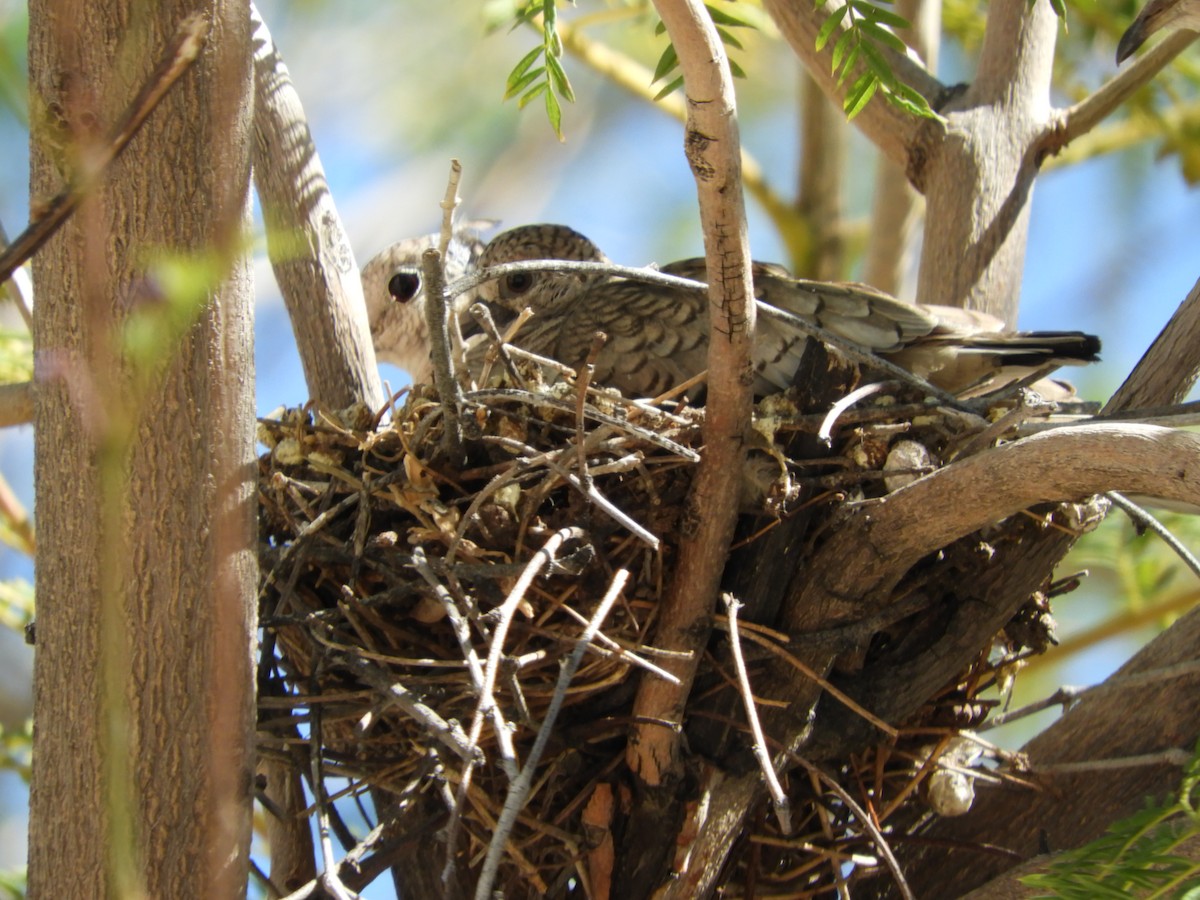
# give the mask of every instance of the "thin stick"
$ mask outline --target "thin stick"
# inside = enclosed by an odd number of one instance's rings
[[[556,531],[532,557],[503,603],[495,612],[497,623],[493,633],[481,691],[477,700],[468,737],[469,746],[477,749],[484,718],[496,703],[493,693],[506,637],[513,618],[533,580],[554,557],[567,540],[586,538],[586,533],[578,527],[567,527]],[[442,876],[443,884],[452,884],[457,836],[461,823],[462,812],[472,781],[474,764],[468,763],[462,773],[449,823],[446,828],[447,841],[446,858]]]
[[[125,149],[163,97],[198,57],[205,44],[210,24],[201,14],[195,14],[184,19],[160,61],[130,105],[125,110],[98,153],[84,155],[80,170],[74,173],[67,187],[46,204],[40,213],[0,256],[0,281],[7,281],[16,269],[31,257],[63,224],[108,167]]]
[[[427,248],[422,255],[422,272],[425,289],[425,315],[430,338],[430,353],[435,385],[441,398],[445,417],[443,444],[445,451],[452,461],[459,462],[463,455],[463,437],[461,415],[463,404],[463,391],[455,375],[451,354],[449,333],[452,303],[447,293],[441,254],[435,248]]]
[[[502,811],[493,829],[493,834],[477,885],[475,895],[476,900],[485,900],[490,896],[504,847],[519,815],[528,798],[536,768],[548,742],[558,715],[565,700],[568,688],[588,648],[628,580],[629,572],[622,568],[616,571],[592,618],[576,641],[571,654],[564,662],[545,716],[520,775],[510,786]]]
[[[443,214],[438,246],[439,253],[443,259],[446,257],[453,234],[453,220],[454,214],[461,202],[458,196],[457,191],[461,178],[462,168],[461,162],[456,158],[451,158],[450,171],[445,195],[440,204]]]
[[[820,441],[827,446],[831,446],[833,427],[842,414],[860,400],[879,392],[889,386],[886,382],[865,385],[851,392],[834,403],[819,427],[817,436]]]
[[[1200,560],[1184,546],[1182,542],[1153,515],[1117,491],[1110,491],[1105,494],[1111,501],[1125,512],[1134,522],[1151,531],[1167,544],[1196,575],[1200,577]]]
[[[328,799],[325,793],[321,761],[322,734],[321,727],[322,714],[320,704],[311,708],[311,721],[310,762],[313,792],[318,824],[319,841],[323,859],[323,871],[318,879],[322,887],[338,900],[350,900],[351,896],[342,884],[337,874],[337,864],[334,859],[330,831],[330,823],[328,809]]]
[[[821,769],[795,753],[788,753],[791,757],[826,785],[850,810],[870,837],[876,848],[888,867],[901,894],[907,900],[916,900],[906,881],[899,865],[883,835],[875,825],[871,818],[845,789]]]
[[[1020,708],[993,716],[975,729],[981,733],[1037,713],[1054,706],[1062,706],[1065,713],[1083,696],[1114,690],[1126,690],[1177,678],[1193,675],[1200,671],[1200,661],[1192,660],[1186,662],[1120,677],[1114,676],[1100,683],[1086,687],[1063,685],[1051,695]]]
[[[740,636],[737,624],[737,614],[743,604],[730,593],[722,592],[722,599],[726,609],[731,651],[745,711],[753,738],[753,752],[758,762],[771,798],[781,833],[789,835],[792,831],[789,800],[779,781],[768,751],[766,739],[758,716],[754,697],[740,644]]]
[[[820,687],[832,697],[877,728],[893,738],[898,737],[899,731],[862,706],[795,656],[774,642],[752,631],[747,631],[748,638],[778,656]],[[718,617],[714,626],[728,628],[728,623],[724,618]]]
[[[500,334],[488,307],[482,303],[474,303],[467,310],[485,331],[491,340],[512,382],[522,389],[527,389],[526,382],[516,368],[508,348]],[[481,378],[486,373],[480,373]]]

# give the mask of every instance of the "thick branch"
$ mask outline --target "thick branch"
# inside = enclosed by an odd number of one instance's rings
[[[889,603],[891,589],[918,560],[963,536],[1037,504],[1076,500],[1111,489],[1194,503],[1200,501],[1200,436],[1155,426],[1092,424],[1047,432],[993,449],[953,464],[863,507],[838,527],[838,539],[827,544],[813,559],[812,577],[786,629],[793,635],[866,616]]]
[[[658,0],[657,8],[676,49],[684,77],[689,113],[684,147],[697,181],[701,219],[704,228],[710,302],[709,378],[704,431],[705,451],[684,515],[677,571],[661,612],[654,644],[663,648],[692,652],[690,661],[665,663],[682,682],[677,686],[655,678],[643,678],[635,703],[635,717],[643,717],[628,750],[629,766],[653,786],[679,774],[679,743],[684,707],[710,629],[722,572],[736,521],[744,435],[749,426],[751,354],[755,313],[741,181],[739,143],[733,85],[719,35],[699,0]]]
[[[310,393],[320,404],[341,409],[359,401],[376,410],[383,404],[383,394],[369,328],[358,268],[328,187],[298,95],[261,16],[252,8],[255,80],[253,175],[263,210],[272,265],[291,319]]]
[[[1200,372],[1200,282],[1199,280],[1104,409],[1106,413],[1164,403],[1168,404],[1179,402],[1187,395]]]
[[[1013,0],[998,0],[989,6],[988,24],[977,81],[942,109],[947,122],[945,139],[921,148],[928,165],[910,174],[927,198],[926,224],[917,294],[922,302],[969,307],[987,312],[1014,324],[1016,319],[1028,226],[1029,204],[1039,158],[1033,147],[1050,122],[1050,88],[1057,19],[1048,4]]]

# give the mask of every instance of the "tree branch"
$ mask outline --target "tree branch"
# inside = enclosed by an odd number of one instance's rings
[[[253,172],[266,226],[269,257],[290,315],[310,394],[321,404],[338,410],[359,401],[374,410],[383,406],[383,396],[357,264],[338,215],[297,93],[260,13],[252,5],[255,89]]]
[[[1083,100],[1058,113],[1040,141],[1044,154],[1056,154],[1076,139],[1089,132],[1139,89],[1146,84],[1196,39],[1197,34],[1189,31],[1179,31],[1172,34]]]
[[[653,678],[643,678],[633,707],[638,724],[627,751],[627,763],[648,785],[659,785],[679,775],[679,745],[684,708],[711,627],[720,581],[736,521],[745,434],[749,426],[751,406],[750,374],[755,315],[749,250],[741,185],[739,140],[732,78],[719,36],[700,0],[657,0],[657,7],[677,52],[684,78],[689,114],[684,146],[697,183],[701,220],[704,230],[710,301],[709,379],[704,430],[705,452],[684,512],[677,570],[662,608],[655,638],[656,647],[692,653],[690,660],[663,663],[682,681],[678,686]]]
[[[1106,405],[1103,412],[1110,413],[1125,409],[1179,402],[1187,395],[1200,372],[1200,281],[1198,281],[1118,390]]]
[[[1091,424],[1043,433],[969,457],[922,478],[876,502],[865,504],[838,526],[838,540],[828,544],[814,556],[811,578],[785,630],[794,635],[870,615],[890,602],[892,588],[916,562],[961,537],[1037,504],[1076,500],[1111,489],[1194,503],[1200,500],[1200,435],[1152,426],[1136,425]]]

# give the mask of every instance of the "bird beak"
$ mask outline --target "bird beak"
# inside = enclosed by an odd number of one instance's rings
[[[1187,6],[1186,0],[1150,0],[1141,11],[1119,40],[1116,56],[1117,64],[1121,63],[1132,55],[1151,35],[1177,20],[1185,20],[1190,16],[1183,7]],[[1189,22],[1182,27],[1190,27]]]

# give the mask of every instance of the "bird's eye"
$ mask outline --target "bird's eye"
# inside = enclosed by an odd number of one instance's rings
[[[404,304],[409,302],[417,296],[421,286],[421,280],[418,274],[410,272],[398,272],[389,279],[387,287],[390,295],[394,301]]]
[[[526,272],[519,272],[505,276],[504,283],[507,290],[513,295],[520,295],[528,291],[533,285],[533,274]]]

